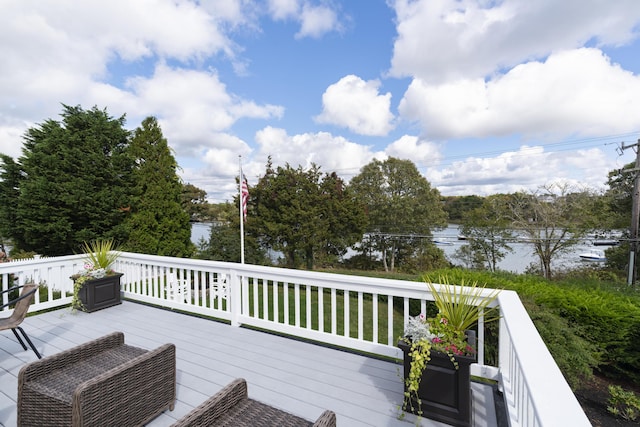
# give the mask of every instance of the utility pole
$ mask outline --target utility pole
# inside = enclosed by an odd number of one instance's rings
[[[634,144],[626,146],[624,142],[621,148],[623,152],[627,148],[633,148],[636,153],[636,157],[635,166],[632,172],[634,173],[634,187],[632,195],[632,214],[630,230],[630,244],[628,277],[627,281],[628,285],[634,285],[636,280],[636,269],[635,267],[637,259],[639,230],[640,214],[640,139],[638,142]]]

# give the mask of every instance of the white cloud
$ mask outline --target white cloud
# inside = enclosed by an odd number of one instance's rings
[[[300,24],[300,29],[295,35],[296,40],[308,37],[317,39],[328,33],[335,31],[342,31],[342,26],[337,12],[333,5],[325,3],[315,4],[311,1],[293,0],[269,0],[267,8],[270,15],[275,21],[284,20],[294,20]]]
[[[354,75],[348,75],[328,87],[322,96],[323,106],[323,112],[315,119],[321,123],[327,123],[345,127],[358,134],[364,135],[383,136],[389,133],[394,127],[393,123],[394,117],[390,110],[391,93],[379,94],[380,81],[376,80],[365,81]]]
[[[433,138],[482,137],[519,133],[536,136],[577,134],[582,135],[600,135],[624,132],[640,127],[640,115],[628,113],[640,110],[640,77],[622,69],[607,58],[600,50],[584,48],[552,54],[545,62],[530,62],[515,67],[504,75],[487,82],[483,78],[456,80],[437,85],[430,85],[419,79],[414,79],[399,106],[399,111],[404,118],[420,123],[425,133]]]
[[[521,62],[533,59],[541,59],[554,52],[581,47],[590,42],[599,46],[622,44],[638,36],[638,24],[640,13],[636,0],[620,0],[613,2],[604,2],[596,0],[536,0],[507,0],[498,2],[474,0],[397,0],[392,3],[396,12],[398,37],[395,41],[391,72],[395,76],[414,76],[430,84],[441,83],[446,80],[471,79],[488,76],[504,68],[509,68]]]
[[[391,157],[411,160],[415,165],[428,164],[433,165],[439,163],[442,157],[440,149],[435,143],[427,141],[422,141],[416,136],[405,135],[392,143],[385,149],[385,153]]]
[[[453,162],[450,166],[439,169],[429,168],[425,177],[444,195],[484,195],[533,190],[543,185],[554,182],[566,182],[577,186],[602,189],[607,172],[615,168],[615,164],[599,149],[593,149],[568,152],[549,152],[540,146],[523,146],[516,152],[506,152],[494,157],[470,157],[462,161]]]
[[[283,20],[293,18],[298,14],[300,7],[300,0],[268,0],[268,9],[273,19],[278,20]]]
[[[374,158],[387,158],[384,153],[371,151],[371,148],[350,141],[340,136],[334,136],[326,132],[308,133],[293,135],[288,135],[285,129],[267,127],[256,133],[256,140],[260,149],[252,158],[264,165],[268,156],[272,156],[275,165],[283,165],[288,163],[293,167],[300,165],[307,167],[314,163],[320,166],[324,172],[336,171],[343,178],[348,180],[352,176],[358,173],[360,168]]]
[[[228,93],[225,85],[221,83],[216,73],[193,70],[171,68],[165,65],[159,65],[151,78],[138,77],[129,81],[128,85],[136,96],[137,109],[133,110],[157,114],[165,135],[180,154],[181,149],[217,144],[211,140],[216,133],[227,130],[239,119],[244,117],[257,118],[280,117],[283,113],[282,107],[270,105],[261,106],[249,101],[238,98]]]
[[[333,31],[340,30],[341,27],[337,18],[335,11],[328,7],[324,6],[312,6],[308,4],[305,4],[300,15],[301,25],[300,29],[295,36],[297,38],[311,37],[312,38],[319,38],[326,33]]]
[[[60,104],[81,105],[85,107],[108,105],[110,114],[117,116],[125,113],[144,115],[157,114],[153,100],[162,97],[162,93],[174,93],[170,87],[154,86],[151,79],[142,76],[135,81],[143,91],[145,85],[160,93],[146,92],[146,99],[110,84],[110,66],[123,60],[126,65],[140,64],[150,59],[169,57],[174,60],[192,62],[206,56],[222,52],[233,57],[236,47],[219,28],[228,24],[234,13],[212,17],[194,3],[187,1],[143,0],[133,2],[118,0],[110,2],[61,0],[54,3],[25,0],[6,0],[0,6],[0,55],[3,59],[0,77],[0,152],[14,152],[13,146],[21,145],[21,140],[15,138],[16,133],[21,135],[31,123],[38,123],[57,116],[61,109]],[[177,105],[187,105],[190,95],[196,95],[193,90],[185,96],[177,96],[173,99],[175,118],[171,131],[180,134],[178,123],[192,124]],[[234,107],[245,106],[232,112],[233,119],[246,116],[255,117],[256,112],[246,112],[253,107],[249,101],[235,100],[229,104]],[[196,112],[205,116],[212,111],[208,107],[204,113]],[[16,123],[25,126],[16,132]],[[280,114],[267,105],[264,109]],[[201,133],[195,135],[195,140],[204,137]]]

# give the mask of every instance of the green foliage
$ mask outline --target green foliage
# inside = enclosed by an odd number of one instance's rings
[[[120,255],[120,253],[117,249],[113,239],[98,239],[90,242],[83,242],[82,248],[86,261],[92,265],[96,269],[100,268],[102,269],[109,270],[111,266],[117,259]]]
[[[451,285],[447,276],[439,276],[436,282],[442,285],[439,290],[426,276],[425,279],[434,298],[434,300],[440,314],[443,315],[456,330],[463,332],[476,326],[481,313],[484,317],[484,321],[488,323],[499,319],[500,315],[499,310],[495,307],[489,307],[495,300],[499,294],[499,290],[495,289],[485,292],[485,286],[479,287],[477,281],[470,283],[461,280],[458,285]]]
[[[468,216],[470,212],[482,206],[484,201],[482,197],[474,195],[467,196],[453,196],[443,197],[443,207],[448,216],[450,222],[455,223],[462,223]]]
[[[405,260],[415,257],[423,239],[431,237],[433,228],[446,226],[446,214],[442,208],[439,192],[423,177],[412,162],[391,157],[384,161],[374,160],[362,168],[359,174],[351,180],[350,186],[359,201],[365,205],[369,224],[367,230],[372,244],[362,248],[366,251],[373,250],[382,254],[382,259],[385,270],[392,271]]]
[[[194,252],[195,248],[190,239],[191,233],[190,219],[182,204],[183,186],[176,172],[177,164],[155,118],[148,116],[135,131],[128,150],[135,163],[133,174],[135,185],[133,189],[134,195],[124,224],[128,237],[123,246],[127,251],[165,256],[188,257]]]
[[[580,325],[573,325],[565,319],[542,306],[537,305],[529,298],[524,298],[523,302],[531,319],[534,323],[539,333],[571,388],[575,390],[580,387],[584,380],[590,379],[593,375],[593,370],[599,363],[599,352],[597,346],[581,337]]]
[[[197,255],[198,258],[220,261],[233,262],[240,262],[241,258],[241,254],[239,228],[239,218],[234,217],[228,222],[221,222],[212,224],[209,240],[202,245]],[[259,245],[256,239],[252,236],[245,235],[245,262],[257,265],[270,265],[271,263],[265,252]]]
[[[206,191],[195,186],[189,183],[182,185],[181,200],[182,207],[189,216],[191,221],[208,221],[216,219],[209,216],[209,205],[206,199]]]
[[[499,290],[485,292],[485,287],[479,287],[477,282],[467,286],[463,281],[459,286],[449,284],[447,276],[440,276],[437,281],[442,284],[439,289],[426,279],[429,288],[433,296],[438,312],[435,317],[427,317],[427,313],[421,313],[418,317],[410,318],[405,327],[402,339],[409,347],[410,365],[409,374],[405,381],[406,388],[403,409],[407,409],[407,405],[411,405],[411,411],[418,409],[417,415],[421,415],[420,407],[421,401],[418,392],[424,372],[431,357],[431,350],[437,351],[447,354],[455,368],[458,369],[457,356],[473,356],[477,351],[468,341],[466,331],[476,326],[481,312],[485,315],[486,322],[490,322],[499,318],[499,311],[495,308],[488,307],[497,297]],[[412,400],[416,400],[419,408],[413,408]],[[463,285],[468,287],[463,292]]]
[[[400,266],[398,267],[397,271],[409,273],[416,273],[441,268],[445,268],[451,266],[442,250],[434,245],[429,240],[421,239],[416,241],[413,247],[403,247],[398,252],[398,258]]]
[[[631,294],[627,291],[618,291],[615,286],[604,286],[595,280],[587,281],[552,282],[539,277],[506,273],[470,272],[458,269],[430,272],[431,275],[447,275],[453,283],[464,279],[486,283],[487,287],[508,289],[516,291],[522,300],[529,299],[539,308],[563,319],[572,333],[587,342],[593,359],[598,361],[596,368],[603,373],[614,378],[627,378],[640,385],[640,297],[637,293]],[[559,361],[569,356],[560,339],[556,342],[548,342],[547,345],[559,365],[569,366],[573,361]],[[589,364],[589,357],[583,359]],[[567,378],[572,374],[565,372]]]
[[[15,236],[15,225],[17,222],[17,209],[20,192],[20,184],[22,177],[20,165],[16,163],[12,157],[0,153],[0,234],[3,236]]]
[[[256,238],[263,247],[280,251],[284,254],[286,266],[295,267],[302,264],[309,269],[313,268],[317,258],[343,255],[349,247],[360,239],[364,230],[365,218],[363,208],[343,181],[336,174],[321,174],[320,168],[314,165],[306,170],[301,167],[294,169],[288,165],[274,169],[269,159],[265,174],[254,187],[249,187],[248,215],[245,230],[247,234]]]
[[[462,222],[461,232],[467,239],[467,248],[470,253],[465,253],[462,248],[457,253],[459,257],[465,257],[473,265],[477,265],[481,261],[491,271],[496,271],[498,262],[513,250],[509,243],[514,237],[508,217],[508,196],[496,195],[483,199],[480,205],[467,213]]]
[[[634,171],[635,163],[633,162],[626,165],[621,169],[609,171],[607,184],[609,188],[606,192],[604,196],[605,201],[608,205],[608,215],[604,224],[607,228],[616,229],[623,229],[628,227],[629,225],[632,208],[632,199],[634,184],[634,180],[638,171]]]
[[[562,184],[548,184],[531,193],[518,193],[510,197],[509,204],[511,218],[513,225],[526,239],[532,247],[535,255],[539,258],[544,277],[548,279],[552,277],[551,263],[554,258],[574,247],[586,234],[597,226],[600,215],[599,210],[598,198],[586,190],[576,192],[572,187]]]
[[[51,256],[69,254],[84,241],[106,236],[121,237],[115,235],[118,226],[123,220],[122,212],[117,208],[128,205],[131,186],[131,162],[125,151],[128,143],[128,132],[124,128],[124,117],[115,119],[95,107],[88,111],[64,105],[61,122],[50,120],[27,130],[24,136],[23,154],[15,164],[3,157],[2,179],[8,179],[0,185],[0,197],[6,204],[0,204],[1,228],[19,249]]]
[[[620,386],[614,385],[610,385],[608,389],[610,394],[608,402],[607,410],[614,415],[630,421],[635,421],[640,419],[640,397],[632,391],[625,390]]]

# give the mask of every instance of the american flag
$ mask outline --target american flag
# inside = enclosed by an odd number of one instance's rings
[[[249,198],[248,185],[246,178],[243,174],[242,176],[241,191],[241,201],[243,216],[244,221],[246,221],[247,213],[247,203]]]

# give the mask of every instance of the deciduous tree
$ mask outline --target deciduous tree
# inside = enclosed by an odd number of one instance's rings
[[[481,259],[489,271],[496,271],[498,262],[502,260],[508,252],[513,250],[509,243],[514,237],[509,216],[507,197],[502,195],[495,195],[482,199],[481,206],[469,211],[466,216],[461,229],[462,234],[466,237],[469,250],[476,255],[470,258],[476,262]]]
[[[367,230],[375,244],[375,249],[381,253],[385,270],[395,271],[396,261],[403,255],[413,256],[418,248],[416,237],[430,238],[434,229],[446,226],[447,218],[440,202],[440,195],[420,173],[411,161],[398,159],[392,157],[384,161],[374,160],[362,168],[359,174],[351,180],[350,185],[359,200],[365,205],[369,223]]]
[[[540,187],[537,191],[529,193],[516,193],[511,199],[510,204],[511,218],[516,229],[522,234],[523,240],[530,243],[534,250],[534,254],[539,258],[541,269],[545,278],[552,278],[552,261],[558,255],[571,249],[598,225],[598,218],[591,215],[597,210],[593,207],[597,200],[590,191],[586,190],[579,191],[567,184],[553,183]]]
[[[183,208],[188,214],[192,221],[204,221],[212,219],[208,217],[209,205],[206,199],[207,194],[205,190],[201,189],[190,183],[185,183],[182,188],[181,201]]]

